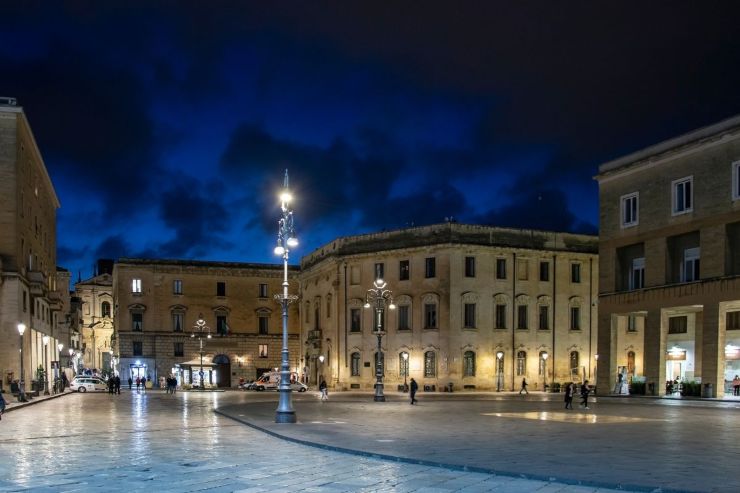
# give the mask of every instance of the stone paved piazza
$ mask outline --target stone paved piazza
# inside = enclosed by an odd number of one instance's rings
[[[293,491],[508,492],[583,492],[608,491],[609,484],[636,484],[635,490],[650,491],[656,486],[679,491],[740,491],[735,472],[739,458],[740,411],[735,404],[668,403],[650,400],[624,402],[604,399],[589,412],[574,410],[572,414],[560,411],[561,401],[534,394],[526,398],[489,394],[421,395],[421,406],[411,408],[400,394],[390,394],[388,403],[372,403],[368,394],[332,394],[329,403],[319,403],[313,392],[294,397],[299,425],[274,425],[271,421],[278,396],[273,393],[179,393],[173,397],[157,390],[139,394],[126,391],[118,397],[105,394],[68,395],[6,413],[0,424],[0,491],[251,491],[289,492]],[[507,474],[497,475],[388,460],[330,451],[277,438],[214,412],[216,408],[252,425],[308,442],[454,465],[465,464]],[[516,478],[517,473],[532,475],[544,480]],[[589,483],[585,487],[572,484],[579,479]],[[633,450],[631,456],[623,457],[624,449]],[[541,439],[549,432],[555,440]],[[624,474],[623,482],[613,479]]]

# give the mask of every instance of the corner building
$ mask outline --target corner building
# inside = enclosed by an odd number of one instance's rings
[[[9,389],[11,381],[21,377],[20,356],[22,350],[24,367],[22,373],[28,393],[32,390],[31,381],[37,378],[37,370],[41,365],[50,380],[58,374],[52,368],[52,362],[60,361],[57,343],[66,344],[68,336],[62,334],[60,326],[64,323],[62,291],[66,292],[69,286],[57,286],[56,245],[56,211],[60,205],[25,112],[12,98],[0,98],[0,342],[0,354],[1,388]],[[24,334],[20,336],[17,327],[20,322],[26,326]],[[43,344],[44,335],[49,337],[48,344]]]
[[[729,382],[740,370],[740,115],[707,127],[697,130],[601,165],[597,176],[600,192],[599,370],[599,380],[614,385],[621,373],[632,383],[644,383],[646,393],[656,395],[701,388],[704,397],[723,397],[728,390]]]
[[[172,374],[176,375],[180,384],[199,385],[201,367],[206,385],[216,387],[236,387],[240,378],[251,380],[265,372],[280,366],[282,343],[282,315],[280,306],[272,296],[282,292],[283,269],[281,265],[177,260],[164,260],[121,258],[115,265],[113,272],[113,298],[115,302],[115,340],[113,352],[118,356],[117,369],[122,380],[144,376],[155,381]],[[301,366],[299,346],[298,306],[292,305],[289,311],[289,344],[291,371],[297,371]],[[212,338],[203,338],[202,365],[199,337],[192,337],[196,322],[202,314]],[[289,268],[289,278],[292,294],[297,290],[297,268]]]
[[[323,375],[331,386],[342,389],[372,389],[375,382],[375,366],[377,347],[373,309],[363,309],[367,291],[378,277],[385,280],[398,308],[384,311],[381,359],[386,389],[403,386],[405,378],[415,378],[423,391],[441,391],[451,383],[454,389],[517,390],[525,377],[531,390],[542,390],[545,384],[592,379],[596,341],[596,301],[598,275],[597,238],[592,236],[447,223],[380,233],[339,238],[304,257],[301,264],[301,329],[304,369],[311,384]]]

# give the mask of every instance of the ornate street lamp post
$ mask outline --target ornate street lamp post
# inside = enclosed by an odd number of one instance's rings
[[[546,393],[547,391],[547,360],[549,356],[549,355],[546,351],[544,352],[543,352],[541,356],[543,360],[543,368],[544,380],[544,384],[543,388]]]
[[[44,387],[44,395],[50,395],[48,388],[47,364],[48,352],[48,346],[50,338],[48,335],[43,335],[42,339],[44,347],[44,370],[43,375],[44,383],[43,381]]]
[[[409,353],[405,351],[402,353],[402,357],[404,362],[404,385],[403,390],[404,392],[408,392],[408,388],[407,379],[409,368],[408,364],[409,365],[408,361],[409,357]]]
[[[293,212],[290,207],[292,196],[289,189],[288,169],[285,170],[283,189],[280,196],[281,204],[281,215],[279,222],[277,245],[274,250],[275,254],[283,257],[283,269],[284,273],[282,286],[283,290],[282,294],[276,294],[275,298],[282,306],[283,342],[281,354],[281,367],[279,389],[279,402],[275,419],[275,423],[296,423],[296,415],[292,405],[291,395],[288,339],[288,310],[289,304],[297,300],[298,296],[288,294],[288,262],[290,249],[299,245],[295,235],[293,220]]]
[[[497,392],[500,392],[501,390],[503,376],[502,372],[503,366],[503,358],[504,354],[503,351],[499,351],[496,353],[497,361]]]
[[[20,323],[16,326],[20,336],[20,370],[19,385],[18,402],[26,402],[25,390],[24,371],[23,349],[24,335],[26,328],[25,324]]]
[[[207,326],[202,313],[201,313],[195,323],[191,337],[192,338],[199,337],[200,366],[199,373],[201,390],[205,390],[203,364],[203,338],[210,339],[211,337],[210,328]]]
[[[377,337],[378,343],[376,357],[376,378],[374,402],[385,402],[385,397],[383,391],[383,362],[381,340],[384,333],[384,315],[386,302],[389,302],[388,308],[392,310],[396,308],[392,297],[392,290],[386,289],[387,283],[381,279],[374,280],[374,287],[367,291],[366,298],[365,308],[369,308],[374,305],[375,313],[375,330],[374,332]]]

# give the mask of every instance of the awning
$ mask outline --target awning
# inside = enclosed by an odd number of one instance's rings
[[[211,367],[218,366],[212,363],[213,358],[214,354],[203,354],[202,365],[204,367]],[[201,367],[201,360],[199,355],[198,357],[189,361],[176,364],[182,367],[185,366],[194,366]]]

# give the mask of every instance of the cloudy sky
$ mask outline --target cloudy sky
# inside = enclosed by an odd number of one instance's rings
[[[258,262],[272,262],[279,211],[276,197],[285,167],[290,170],[300,244],[292,261],[338,236],[440,222],[451,216],[460,222],[590,233],[598,231],[598,190],[593,178],[600,163],[686,131],[740,113],[740,2],[708,2],[343,2],[84,2],[4,1],[0,6],[0,95],[16,97],[26,111],[62,205],[58,213],[58,264],[89,277],[95,258],[131,256]]]

